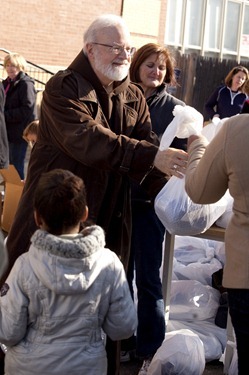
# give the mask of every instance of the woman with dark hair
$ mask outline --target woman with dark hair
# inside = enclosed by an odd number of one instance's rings
[[[209,98],[205,104],[205,115],[204,113],[205,120],[212,120],[214,116],[220,119],[233,116],[240,113],[244,103],[244,101],[248,99],[248,96],[245,89],[249,76],[248,69],[243,66],[237,66],[232,69],[227,75],[225,79],[225,84],[220,86],[216,88]]]
[[[162,260],[162,249],[165,229],[155,213],[153,203],[138,184],[133,183],[132,188],[132,229],[131,254],[128,272],[128,280],[132,292],[132,285],[134,269],[135,264],[138,301],[138,325],[136,341],[136,353],[138,357],[144,360],[143,365],[138,375],[146,374],[151,360],[153,356],[164,340],[165,332],[165,316],[160,275],[160,268]],[[160,138],[174,117],[172,111],[176,105],[184,105],[184,103],[171,95],[167,91],[167,84],[175,84],[174,65],[173,60],[168,49],[157,44],[150,43],[141,47],[135,54],[131,64],[130,73],[131,80],[139,85],[142,89],[147,101],[149,107],[152,123],[152,129]],[[170,147],[185,149],[186,141],[175,138]],[[122,347],[123,354],[129,348],[124,341]]]
[[[173,110],[176,105],[185,105],[184,103],[167,92],[167,87],[177,85],[175,74],[174,60],[167,48],[154,43],[150,43],[141,47],[135,54],[131,63],[130,74],[131,81],[139,84],[142,88],[148,104],[152,121],[153,130],[161,139],[161,137],[169,123],[173,120]],[[171,146],[183,149],[186,149],[186,140],[175,139]]]

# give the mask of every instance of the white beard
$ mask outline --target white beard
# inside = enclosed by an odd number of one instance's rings
[[[98,52],[95,54],[95,58],[96,57],[94,62],[95,68],[98,71],[107,78],[113,81],[122,81],[128,74],[130,65],[128,62],[125,64],[118,66],[119,65],[114,66],[111,64],[107,65],[103,65],[100,54]]]

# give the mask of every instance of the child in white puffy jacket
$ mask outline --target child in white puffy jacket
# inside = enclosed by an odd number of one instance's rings
[[[87,219],[88,211],[86,203],[86,194],[83,181],[72,173],[58,168],[42,175],[35,193],[34,204],[34,212],[36,223],[39,228],[32,236],[29,251],[18,258],[6,282],[1,289],[0,308],[0,340],[7,348],[5,359],[5,373],[9,375],[54,375],[83,374],[104,375],[107,371],[107,362],[104,338],[104,333],[114,340],[126,339],[134,333],[137,323],[135,307],[131,297],[123,267],[116,254],[105,247],[105,237],[102,229],[95,225],[87,227],[80,232],[80,224]]]

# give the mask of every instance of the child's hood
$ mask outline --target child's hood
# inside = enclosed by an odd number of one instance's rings
[[[31,238],[31,246],[29,250],[29,260],[34,273],[41,282],[48,288],[58,294],[77,294],[87,290],[94,281],[99,268],[98,263],[99,263],[100,251],[103,251],[105,244],[105,238],[103,230],[98,226],[93,226],[85,228],[81,235],[69,239],[56,236],[42,230],[37,230]]]

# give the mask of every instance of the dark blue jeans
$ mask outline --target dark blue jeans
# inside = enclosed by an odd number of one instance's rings
[[[129,266],[127,276],[130,287],[132,292],[132,283],[134,272],[134,264],[135,266],[135,271],[138,302],[138,318],[137,339],[136,348],[137,356],[141,358],[147,358],[153,356],[164,340],[165,334],[165,322],[164,305],[162,293],[162,286],[160,276],[160,268],[162,261],[162,246],[164,237],[165,229],[156,215],[152,204],[143,201],[139,202],[133,202],[132,207],[132,230],[131,253]]]
[[[27,147],[28,145],[26,141],[24,139],[22,142],[18,143],[13,143],[9,142],[9,163],[14,165],[19,174],[21,179],[24,180],[24,164],[26,153]]]
[[[249,360],[249,352],[248,348],[249,340],[249,289],[228,289],[228,302],[231,319],[235,333],[237,345],[238,363],[238,375],[248,375],[249,371],[248,358]]]

